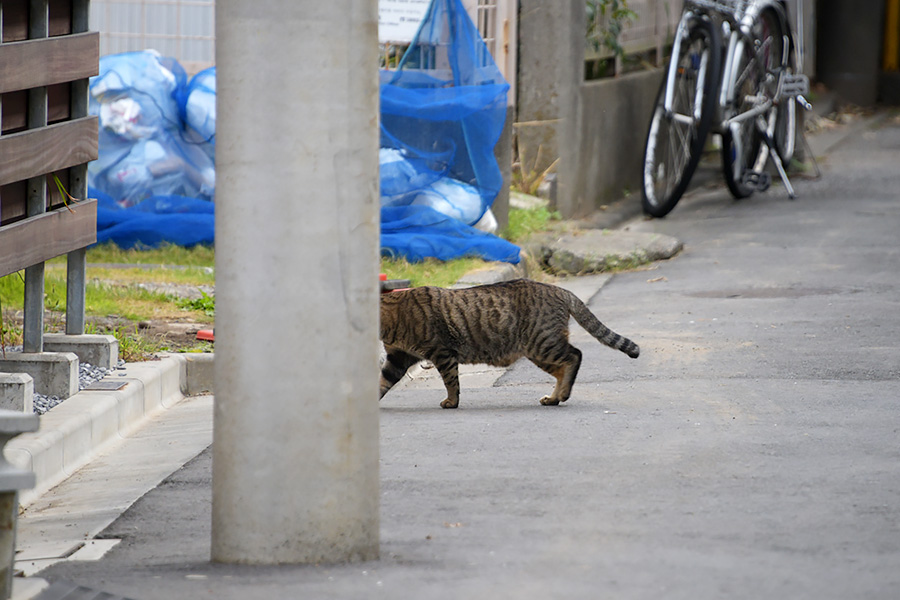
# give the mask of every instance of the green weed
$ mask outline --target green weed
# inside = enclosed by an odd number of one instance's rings
[[[118,342],[118,346],[119,358],[127,362],[132,362],[143,361],[153,357],[155,353],[164,351],[169,349],[163,340],[154,339],[140,335],[136,326],[132,328],[124,328],[118,327],[105,332],[114,336]]]
[[[201,290],[201,297],[197,299],[184,298],[178,301],[178,306],[187,310],[193,310],[202,312],[206,315],[211,317],[215,316],[215,297],[209,295]]]

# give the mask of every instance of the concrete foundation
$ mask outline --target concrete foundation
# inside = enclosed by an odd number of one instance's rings
[[[30,375],[33,379],[35,392],[45,395],[67,398],[78,392],[78,382],[79,360],[76,354],[68,352],[21,353],[7,352],[5,358],[0,358],[0,372],[9,373],[24,373]]]
[[[43,334],[43,349],[48,352],[70,352],[76,354],[80,362],[109,369],[117,368],[118,362],[118,342],[114,336],[108,335],[77,335],[55,334]]]
[[[206,393],[212,393],[214,389],[214,354],[208,353],[191,354],[187,353],[180,355],[184,358],[185,364],[185,375],[183,379],[186,383],[187,387],[183,390],[186,395],[196,395]]]
[[[23,373],[0,373],[0,410],[8,410],[30,414],[33,412],[33,402],[34,384],[33,379],[30,375]]]

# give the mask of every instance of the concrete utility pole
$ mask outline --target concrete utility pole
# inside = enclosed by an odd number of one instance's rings
[[[378,425],[378,155],[377,0],[335,0],[320,2],[218,0],[216,10],[218,113],[216,239],[217,302],[213,471],[212,560],[221,562],[255,564],[340,562],[377,559],[379,534]]]

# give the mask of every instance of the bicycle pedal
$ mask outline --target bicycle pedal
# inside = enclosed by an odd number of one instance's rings
[[[790,74],[784,73],[781,78],[781,86],[780,95],[784,97],[792,97],[809,93],[809,80],[807,76],[803,74]]]
[[[762,192],[766,191],[771,186],[771,176],[766,172],[759,173],[754,171],[745,172],[742,178],[742,182],[744,186],[754,189],[755,191]]]

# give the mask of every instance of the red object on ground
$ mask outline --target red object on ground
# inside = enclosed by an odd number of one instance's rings
[[[206,341],[214,342],[214,330],[202,330],[198,331],[197,336],[196,334],[196,339]]]

